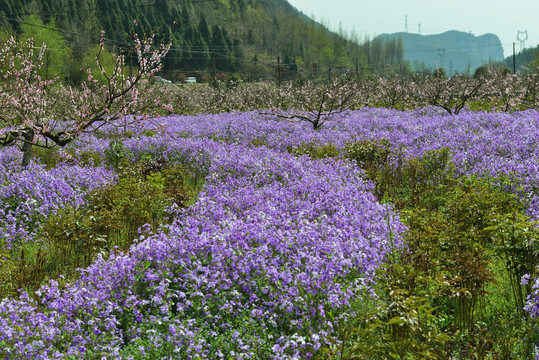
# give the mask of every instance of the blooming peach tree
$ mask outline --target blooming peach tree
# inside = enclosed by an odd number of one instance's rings
[[[162,106],[159,94],[155,94],[156,88],[144,87],[149,77],[161,68],[163,59],[169,50],[171,44],[162,43],[154,47],[154,34],[144,40],[134,35],[135,50],[138,60],[138,66],[133,74],[126,74],[124,70],[126,62],[124,54],[111,54],[114,65],[113,70],[106,70],[103,63],[105,36],[101,32],[100,52],[95,57],[104,81],[99,82],[88,67],[87,76],[80,89],[63,86],[57,78],[46,80],[40,75],[46,46],[44,44],[36,55],[33,39],[18,41],[11,36],[0,48],[0,147],[15,145],[19,146],[23,153],[22,166],[28,165],[31,159],[33,146],[48,148],[67,145],[84,132],[93,132],[105,124],[120,125],[131,124],[147,117],[153,111]]]
[[[283,119],[291,120],[304,121],[310,123],[315,131],[320,128],[335,115],[349,109],[358,108],[365,106],[369,103],[369,91],[362,91],[362,88],[358,82],[339,80],[340,79],[327,83],[317,84],[309,81],[305,84],[299,85],[292,83],[281,85],[275,95],[269,99],[267,109],[263,113],[269,112],[273,115]]]

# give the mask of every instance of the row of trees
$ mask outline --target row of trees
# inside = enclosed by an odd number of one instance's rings
[[[180,88],[169,88],[167,92],[167,101],[177,114],[192,114],[202,112],[210,112],[214,113],[236,111],[258,110],[265,114],[292,121],[308,121],[314,129],[319,129],[337,113],[348,110],[354,110],[369,106],[393,108],[403,110],[432,106],[441,108],[449,115],[457,115],[466,107],[487,111],[516,111],[539,107],[539,71],[511,75],[502,67],[493,66],[473,76],[462,74],[446,77],[444,72],[439,70],[430,75],[404,76],[397,74],[382,77],[342,78],[319,82],[307,80],[284,82],[279,86],[275,82],[238,84],[234,83],[216,88],[210,87],[203,87],[190,91],[186,91]]]
[[[341,78],[328,82],[299,81],[284,83],[278,87],[276,83],[247,84],[231,81],[226,86],[208,87],[187,91],[170,86],[158,87],[147,84],[147,80],[161,69],[163,60],[170,49],[171,43],[153,46],[154,36],[144,40],[135,35],[133,51],[137,58],[137,66],[127,73],[126,54],[106,53],[105,38],[102,31],[100,44],[95,50],[95,66],[83,68],[85,76],[79,88],[63,85],[58,76],[50,76],[55,64],[52,58],[59,53],[49,53],[45,44],[41,44],[39,53],[35,52],[36,44],[33,40],[17,41],[13,36],[2,42],[0,49],[0,146],[19,145],[24,154],[23,165],[29,164],[32,146],[46,147],[64,146],[83,133],[94,131],[105,124],[123,124],[140,121],[155,113],[155,109],[164,107],[167,111],[180,113],[258,110],[288,120],[308,121],[315,131],[332,119],[334,114],[367,106],[379,106],[405,109],[437,105],[449,114],[457,114],[468,105],[477,106],[484,110],[512,111],[539,107],[539,56],[531,63],[529,72],[511,76],[503,67],[490,67],[477,72],[474,76],[458,74],[448,79],[440,69],[432,75],[411,77],[397,74],[383,77]]]

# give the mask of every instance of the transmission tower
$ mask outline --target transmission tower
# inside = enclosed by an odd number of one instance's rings
[[[421,23],[419,23],[418,26],[418,34],[422,35],[421,34]]]
[[[517,39],[520,43],[520,53],[525,47],[525,43],[528,39],[528,37],[527,30],[523,31],[518,30],[517,33]],[[521,34],[525,35],[521,38]]]
[[[445,48],[438,48],[438,55],[440,59],[440,67],[444,68],[444,60],[445,52]]]
[[[408,22],[407,15],[405,15],[405,33],[408,33]]]

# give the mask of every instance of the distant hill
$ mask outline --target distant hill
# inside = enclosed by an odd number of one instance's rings
[[[493,62],[504,61],[503,48],[499,39],[495,34],[487,34],[479,36],[475,36],[469,33],[457,31],[448,31],[444,33],[433,35],[423,35],[403,32],[390,34],[383,34],[377,37],[384,42],[392,38],[401,37],[404,49],[404,59],[410,61],[413,67],[423,63],[432,70],[437,66],[446,69],[449,75],[458,72],[465,73],[469,71],[471,73],[478,67]]]

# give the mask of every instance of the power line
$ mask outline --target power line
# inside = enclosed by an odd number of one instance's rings
[[[232,56],[225,54],[215,52],[212,50],[241,49],[245,46],[208,46],[206,51],[205,47],[198,46],[186,49],[171,47],[168,53],[185,53],[185,52],[210,55],[213,51],[219,59],[238,59],[238,56]],[[7,17],[3,18],[23,24],[58,32],[66,35],[77,36],[82,36],[82,34],[75,32],[62,30],[42,25],[35,24],[20,20]],[[107,42],[126,47],[131,46],[128,42],[106,38],[105,39]],[[170,59],[196,59],[189,57],[167,57]],[[267,62],[258,62],[261,64],[274,64]],[[267,50],[267,48],[257,47],[259,49]],[[292,64],[283,64],[287,66]],[[199,59],[206,59],[204,58],[196,58]]]
[[[12,18],[7,16],[3,16],[3,18],[9,21],[13,21],[22,24],[26,25],[45,29],[54,31],[59,32],[63,34],[67,34],[72,35],[81,36],[81,34],[69,31],[59,29],[50,27],[43,25],[35,24],[24,21],[17,19]]]
[[[232,47],[217,46],[213,47],[209,46],[207,51],[203,51],[191,50],[193,48],[185,49],[171,47],[168,53],[185,53],[185,52],[210,55],[212,52],[220,59],[226,59],[230,60],[237,59],[247,59],[244,57],[231,56],[229,55],[215,52],[210,50],[218,49],[220,50],[242,48],[241,46],[239,47],[230,46]],[[70,35],[75,36],[82,36],[82,34],[74,32],[62,30],[42,25],[35,24],[16,19],[5,17],[6,19],[18,22],[19,23],[31,26],[37,27]],[[130,44],[124,41],[122,41],[105,38],[107,42],[125,46],[129,46]],[[178,57],[174,57],[166,56],[170,59],[183,60],[193,60],[197,59],[202,60],[207,58]],[[274,63],[266,62],[257,62],[260,64],[265,65],[269,65]],[[58,50],[56,49],[47,49],[50,50]],[[283,64],[286,65],[292,65],[290,64]],[[202,47],[197,47],[202,49]]]

